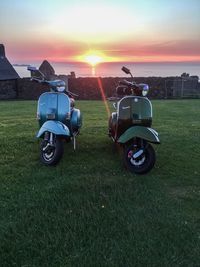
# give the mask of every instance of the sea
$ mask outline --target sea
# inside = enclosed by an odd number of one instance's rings
[[[59,75],[61,74],[68,75],[72,72],[75,72],[76,77],[124,77],[128,75],[124,74],[121,69],[123,65],[131,70],[133,76],[138,77],[164,77],[179,76],[185,72],[191,75],[195,75],[200,76],[200,62],[180,62],[146,63],[142,62],[142,63],[137,62],[137,63],[124,62],[100,63],[93,67],[87,63],[69,62],[50,62],[54,69],[56,74]],[[30,77],[30,73],[27,69],[27,65],[23,64],[14,65],[14,67],[17,72],[21,78],[26,77]],[[39,67],[41,63],[40,64],[36,63],[32,63],[31,65]]]

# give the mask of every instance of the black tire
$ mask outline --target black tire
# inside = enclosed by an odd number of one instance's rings
[[[137,174],[144,174],[150,171],[154,166],[156,159],[156,157],[154,149],[151,144],[147,144],[143,153],[139,158],[135,160],[130,154],[138,151],[139,149],[140,148],[136,148],[132,145],[126,146],[124,150],[124,161],[125,165],[129,171],[130,171]]]
[[[42,140],[40,148],[40,158],[42,163],[48,166],[52,166],[57,164],[60,160],[63,154],[64,149],[63,142],[60,138],[56,136],[54,142],[54,147],[49,147],[47,151],[43,151],[44,148],[48,145],[48,141],[44,140]]]

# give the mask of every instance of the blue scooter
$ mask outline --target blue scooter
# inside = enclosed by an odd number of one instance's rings
[[[31,73],[31,80],[37,82],[48,85],[50,89],[50,92],[45,92],[39,97],[37,109],[37,117],[39,124],[40,128],[37,134],[37,138],[42,138],[40,149],[40,158],[42,162],[46,165],[56,165],[60,160],[63,154],[64,148],[63,140],[65,140],[68,142],[73,141],[75,151],[76,145],[76,137],[79,133],[80,129],[82,125],[82,118],[80,110],[74,107],[74,96],[77,96],[66,89],[65,81],[59,80],[48,81],[40,70],[35,67],[29,66],[28,65],[28,69]]]

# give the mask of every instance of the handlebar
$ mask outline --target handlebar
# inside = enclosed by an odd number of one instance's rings
[[[51,83],[53,81],[41,80],[40,79],[33,77],[31,77],[31,81],[42,84],[46,84],[47,85],[52,86]],[[74,93],[70,92],[72,91],[66,90],[65,89],[65,93],[69,96],[71,97],[75,96],[73,97],[78,97],[78,95]]]
[[[123,81],[119,81],[120,86],[121,85],[130,86],[136,86],[138,85],[134,82],[130,82],[126,80],[121,80]]]
[[[119,81],[119,84],[122,85],[129,86],[133,88],[134,89],[138,89],[142,90],[144,85],[145,84],[140,84],[142,83],[138,84],[134,82],[130,82],[126,80],[122,80],[124,81]]]
[[[118,85],[116,89],[117,95],[136,95],[140,96],[141,95],[146,96],[149,90],[149,86],[146,84],[141,83],[137,84],[133,79],[133,76],[131,72],[128,68],[124,67],[122,67],[122,69],[126,74],[130,74],[132,79],[132,81],[131,82],[126,80],[119,81]],[[123,86],[120,86],[121,85]]]
[[[31,79],[31,81],[43,84],[47,84],[48,82],[44,80],[41,80],[37,78],[31,77],[30,81]]]
[[[130,81],[129,83],[127,80],[126,80],[119,81],[119,84],[122,85],[129,85]]]
[[[80,96],[76,94],[69,91],[67,91],[67,93],[73,96],[77,97]]]

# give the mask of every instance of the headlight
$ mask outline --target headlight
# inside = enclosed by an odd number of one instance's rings
[[[55,83],[57,93],[58,92],[64,92],[65,90],[65,82],[61,80],[56,80],[54,81]]]
[[[57,86],[56,88],[58,92],[64,92],[65,90],[65,86]]]
[[[143,87],[142,91],[142,95],[145,96],[147,95],[149,90],[149,86],[146,84],[144,84]]]

